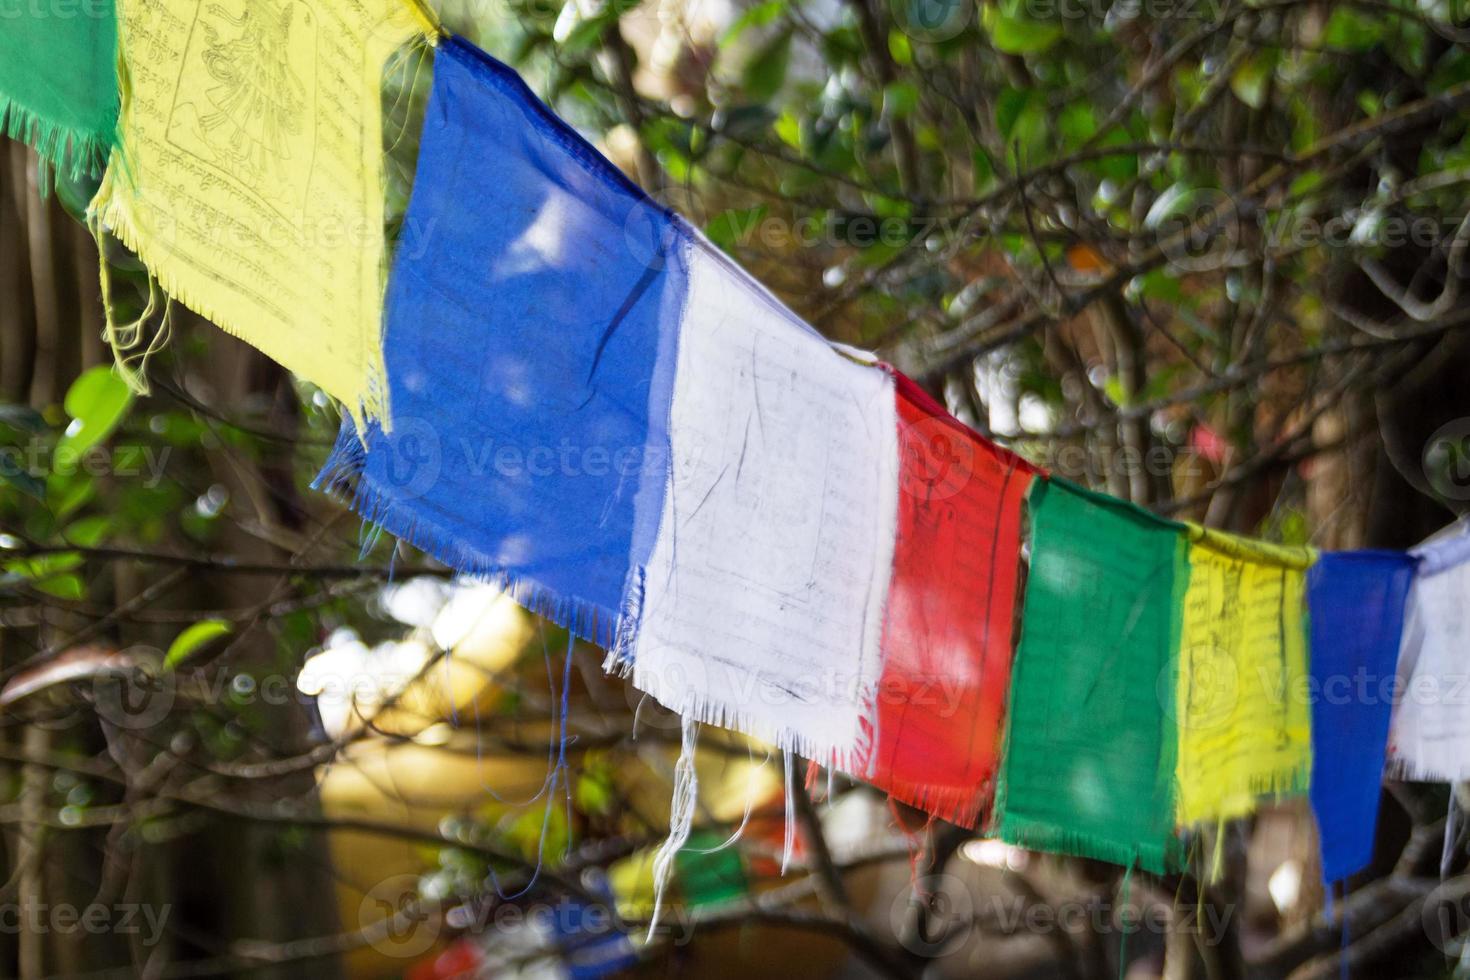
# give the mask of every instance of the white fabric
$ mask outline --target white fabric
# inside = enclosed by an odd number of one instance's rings
[[[1413,552],[1421,560],[1408,598],[1398,669],[1388,755],[1390,772],[1408,779],[1455,781],[1470,779],[1470,531],[1463,527],[1457,535],[1422,546]]]
[[[681,329],[671,419],[672,477],[653,554],[645,572],[641,616],[632,658],[634,684],[674,711],[710,724],[731,727],[851,772],[864,763],[869,750],[871,712],[881,667],[879,648],[896,531],[898,482],[897,418],[892,381],[879,367],[857,364],[840,354],[702,241],[690,249],[690,287]]]

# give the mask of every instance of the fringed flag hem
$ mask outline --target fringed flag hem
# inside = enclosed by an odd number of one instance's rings
[[[525,577],[516,575],[493,563],[472,547],[456,543],[454,535],[398,502],[394,495],[377,486],[365,473],[366,451],[350,427],[343,426],[329,460],[312,483],[312,489],[332,494],[351,508],[363,521],[426,553],[457,572],[500,588],[521,606],[571,631],[579,638],[613,651],[619,649],[620,616],[595,604],[565,596]]]
[[[91,133],[45,118],[12,99],[0,94],[0,129],[7,137],[32,147],[42,159],[57,172],[75,180],[98,175],[105,169],[112,146],[112,135]]]

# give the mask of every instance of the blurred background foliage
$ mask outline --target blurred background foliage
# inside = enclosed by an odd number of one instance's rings
[[[680,975],[1035,977],[1442,976],[1458,971],[1464,916],[1438,917],[1435,900],[1463,909],[1465,853],[1455,834],[1445,849],[1445,787],[1386,784],[1377,858],[1343,900],[1324,902],[1306,809],[1290,801],[1223,830],[1224,877],[1153,879],[1095,863],[1029,855],[889,805],[870,789],[819,772],[784,799],[780,754],[724,732],[703,733],[698,834],[679,860],[671,925],[645,945],[650,851],[665,834],[678,722],[600,670],[601,656],[484,588],[466,585],[307,490],[337,428],[330,401],[180,307],[171,311],[172,343],[151,365],[153,395],[136,400],[110,372],[102,335],[96,247],[79,221],[94,188],[64,180],[45,198],[33,154],[0,144],[0,816],[5,842],[0,908],[40,917],[41,928],[0,928],[0,974],[17,977]],[[833,339],[879,350],[978,429],[1062,474],[1173,516],[1317,547],[1409,546],[1453,519],[1469,499],[1465,248],[1470,241],[1470,6],[1460,0],[760,0],[442,0],[443,23],[523,70],[538,92],[662,202],[676,208]],[[385,82],[391,237],[401,234],[433,52],[420,46],[398,57]],[[148,298],[147,272],[111,240],[102,245],[120,315],[140,316]],[[63,931],[52,915],[59,906],[108,909],[104,929]],[[778,873],[789,804],[799,843],[792,869]],[[1157,912],[1160,928],[1126,930],[1124,906]]]

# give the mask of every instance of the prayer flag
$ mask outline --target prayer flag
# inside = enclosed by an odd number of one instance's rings
[[[1470,682],[1466,653],[1470,643],[1470,522],[1457,527],[1452,535],[1422,545],[1410,552],[1420,560],[1409,593],[1395,688],[1388,757],[1390,772],[1403,779],[1454,782],[1470,779]]]
[[[1307,790],[1311,763],[1310,716],[1306,687],[1305,572],[1313,557],[1308,549],[1277,546],[1191,525],[1189,586],[1184,598],[1179,680],[1179,823],[1186,827],[1205,820],[1222,820],[1251,813],[1259,796]]]
[[[371,425],[363,437],[345,421],[334,456],[317,483],[354,486],[354,505],[363,515],[462,571],[500,582],[520,602],[604,646],[611,646],[633,572],[649,560],[662,511],[668,464],[668,414],[672,391],[673,349],[686,286],[683,251],[676,246],[672,220],[533,96],[515,73],[458,38],[439,45],[413,193],[387,299],[385,344],[394,416],[391,434]]]
[[[360,421],[385,414],[381,329],[385,246],[380,95],[385,61],[418,30],[418,16],[400,0],[118,0],[123,78],[121,141],[92,207],[95,216],[143,260],[167,293],[326,391]]]
[[[59,3],[13,3],[8,12],[0,10],[0,133],[32,145],[44,161],[70,176],[100,173],[115,139],[119,103],[116,14],[111,0],[86,0],[64,11]]]
[[[642,610],[630,656],[633,684],[682,716],[738,730],[855,775],[864,775],[872,751],[871,722],[880,674],[883,612],[893,568],[898,489],[898,427],[893,381],[880,367],[849,360],[698,235],[689,237],[689,293],[678,335],[678,364],[670,428],[673,471],[657,541],[643,584]]]
[[[1387,686],[1394,676],[1403,624],[1405,600],[1413,574],[1414,559],[1400,552],[1361,551],[1321,554],[1308,573],[1312,715],[1312,770],[1310,796],[1319,831],[1323,879],[1330,884],[1361,870],[1371,860],[1391,708]]]
[[[1174,834],[1175,698],[1180,602],[1188,577],[1183,529],[1121,501],[1094,494],[1056,478],[1035,481],[1030,495],[1031,559],[1025,593],[1021,640],[1013,671],[1007,740],[996,804],[1000,837],[1019,846],[1099,859],[1161,873],[1178,869],[1182,851]]]
[[[912,381],[897,374],[900,452],[898,528],[883,636],[883,666],[877,701],[876,746],[869,782],[898,799],[954,823],[974,828],[993,797],[1009,690],[1021,535],[1021,508],[1036,470],[1022,459],[991,444],[954,418]]]

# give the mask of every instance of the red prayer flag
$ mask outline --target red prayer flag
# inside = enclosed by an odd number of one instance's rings
[[[897,541],[882,644],[884,664],[878,694],[876,739],[869,782],[900,800],[956,824],[975,828],[992,795],[999,762],[1011,668],[1022,506],[1036,468],[1019,457],[989,442],[949,414],[913,381],[896,372],[901,463]]]

